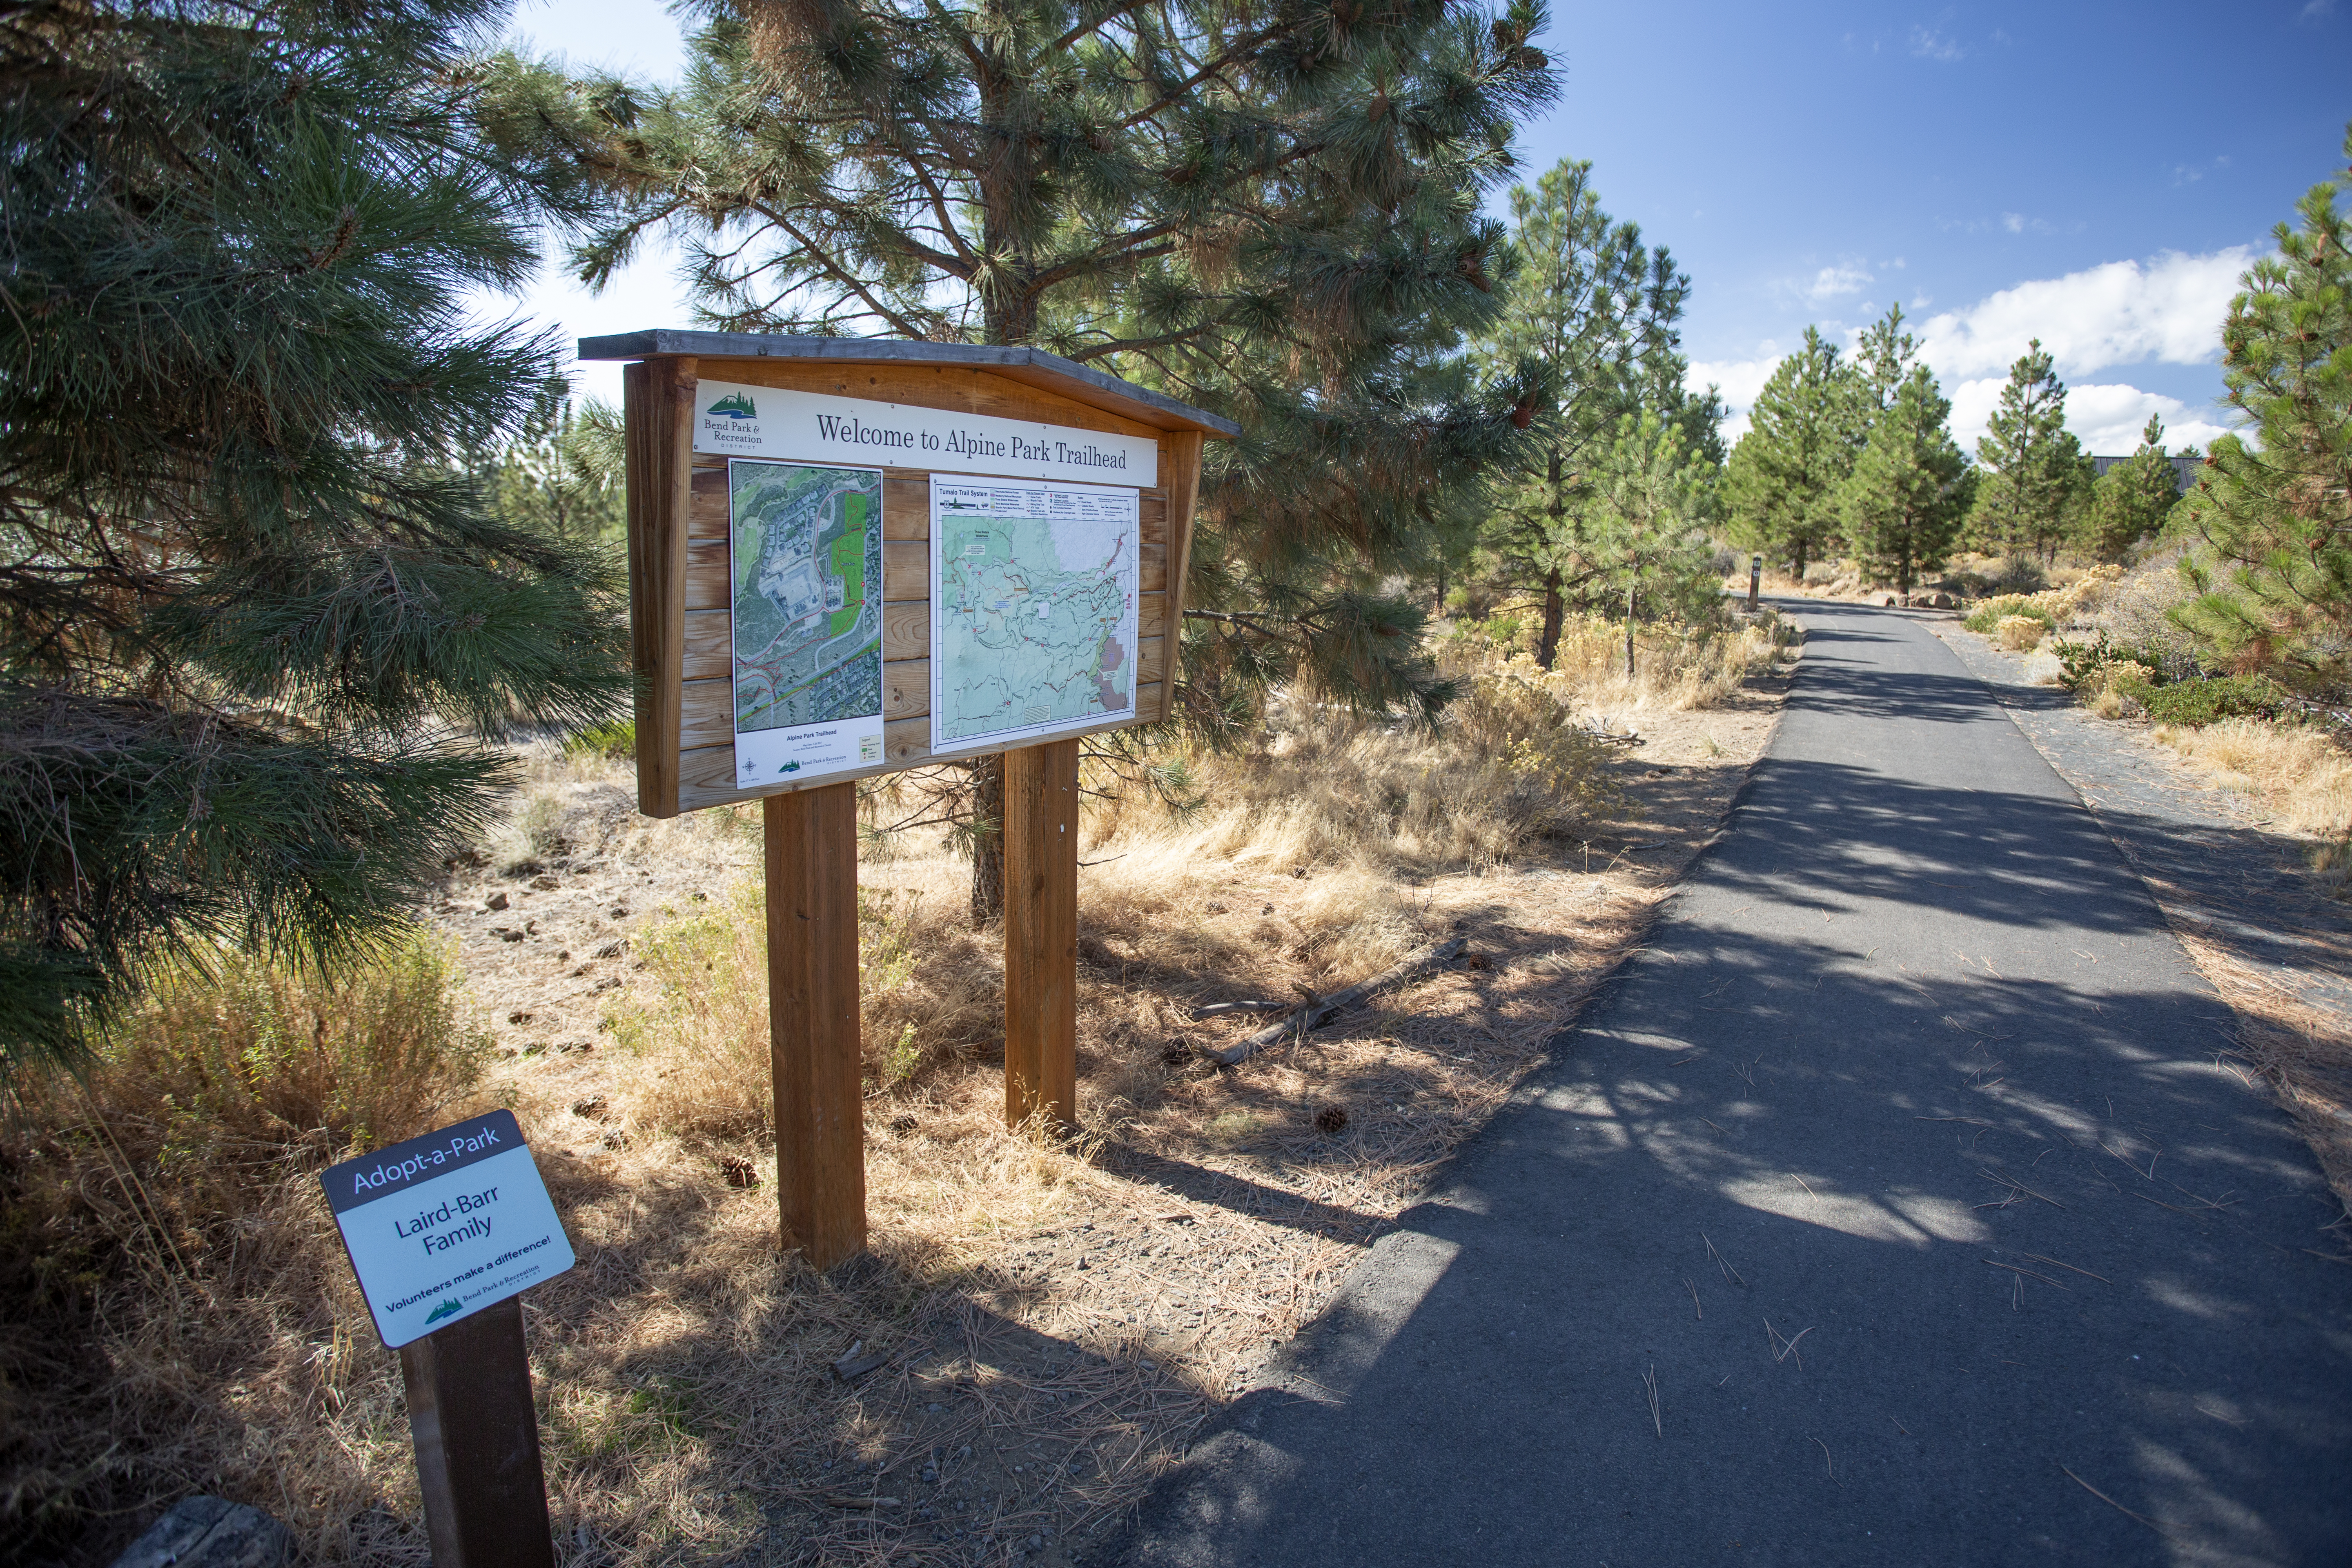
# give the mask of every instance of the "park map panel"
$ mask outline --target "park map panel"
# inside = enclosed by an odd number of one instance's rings
[[[1139,508],[1135,489],[936,475],[931,479],[933,752],[945,752],[1019,746],[1135,715]]]
[[[882,475],[880,469],[735,458],[729,461],[733,704],[738,784],[746,787],[872,766],[882,760]]]

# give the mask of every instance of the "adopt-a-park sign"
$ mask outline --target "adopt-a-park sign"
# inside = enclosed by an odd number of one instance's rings
[[[330,1167],[320,1176],[358,1280],[385,1346],[397,1349],[568,1270],[576,1259],[513,1113],[501,1109]]]

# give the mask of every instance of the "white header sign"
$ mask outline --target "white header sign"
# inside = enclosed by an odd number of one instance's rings
[[[822,463],[953,469],[960,472],[1149,488],[1157,486],[1157,440],[950,410],[877,402],[780,388],[702,380],[696,390],[693,446],[696,453]]]
[[[500,1110],[326,1169],[320,1178],[383,1344],[397,1349],[572,1268],[575,1258],[512,1112]]]

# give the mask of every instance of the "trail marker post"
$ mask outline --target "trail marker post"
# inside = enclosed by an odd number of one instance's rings
[[[520,1307],[520,1292],[572,1267],[573,1254],[511,1111],[497,1110],[330,1167],[320,1177],[372,1317],[385,1344],[400,1352],[428,1536],[436,1568],[553,1568],[553,1554]]]
[[[779,1216],[787,1241],[822,1269],[862,1250],[866,1239],[856,931],[856,781],[939,760],[1005,754],[1006,1115],[1076,1120],[1076,939],[1079,738],[1169,717],[1203,441],[1237,435],[1234,423],[1076,363],[1026,348],[658,330],[583,341],[582,359],[623,361],[639,809],[652,816],[763,800]]]
[[[1752,614],[1758,609],[1760,588],[1761,554],[1751,555],[1751,568],[1746,609]]]

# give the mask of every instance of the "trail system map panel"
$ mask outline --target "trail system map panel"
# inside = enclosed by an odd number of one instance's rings
[[[1129,489],[933,474],[930,479],[931,752],[940,754],[1023,746],[1135,715],[1139,516],[1138,491]]]
[[[728,463],[736,773],[739,788],[871,766],[882,759],[884,741],[882,685],[883,475],[879,469],[730,458]]]

